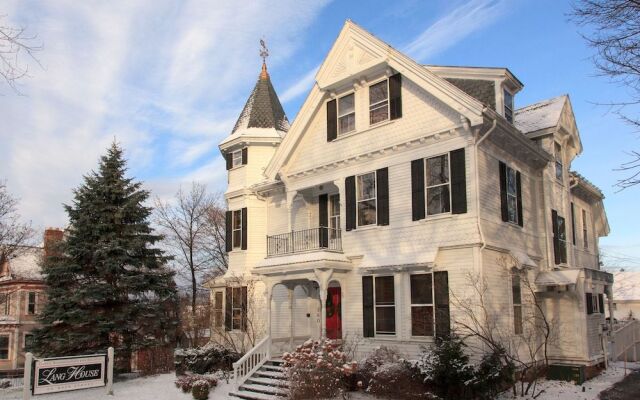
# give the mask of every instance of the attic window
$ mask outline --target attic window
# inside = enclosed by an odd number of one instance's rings
[[[355,106],[354,95],[353,93],[342,97],[338,99],[338,134],[344,134],[355,130]]]
[[[232,167],[234,168],[238,166],[242,165],[242,150],[237,150],[232,153]]]
[[[564,170],[563,164],[562,149],[561,145],[557,142],[554,142],[555,164],[555,169],[556,179],[562,182],[563,180],[563,168]]]
[[[504,115],[507,120],[508,121],[512,123],[513,123],[513,117],[514,99],[513,95],[508,91],[504,89]]]
[[[386,78],[385,80],[372,85],[369,88],[370,116],[370,124],[372,125],[389,119],[389,98],[388,81]]]

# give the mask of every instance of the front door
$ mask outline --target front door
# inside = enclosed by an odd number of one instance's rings
[[[326,334],[329,339],[342,339],[341,312],[341,291],[340,287],[329,287],[326,303]]]

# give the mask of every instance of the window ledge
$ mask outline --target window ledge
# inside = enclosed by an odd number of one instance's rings
[[[231,171],[240,169],[246,166],[246,164],[242,164],[244,165],[240,165],[233,167],[227,171]]]
[[[426,223],[443,219],[454,218],[458,216],[459,215],[464,215],[462,214],[453,214],[450,212],[446,213],[444,213],[427,216],[419,221],[414,221],[417,222],[422,223]]]
[[[375,230],[375,229],[383,227],[383,225],[371,224],[370,225],[360,226],[347,232],[367,231],[368,230]]]
[[[357,129],[353,131],[343,134],[342,135],[338,134],[336,138],[331,142],[337,142],[344,139],[349,138],[356,135],[370,131],[380,127],[385,126],[394,122],[395,120],[388,119],[388,120],[377,123],[375,125],[371,125],[365,129],[359,130]]]
[[[520,230],[524,230],[524,227],[519,225],[520,224],[509,221],[503,221],[506,225],[511,227],[516,228]]]

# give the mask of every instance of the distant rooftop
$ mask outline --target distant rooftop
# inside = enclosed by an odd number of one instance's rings
[[[560,117],[562,110],[567,98],[567,94],[549,99],[520,108],[515,110],[514,119],[514,123],[515,127],[525,134],[556,126]]]

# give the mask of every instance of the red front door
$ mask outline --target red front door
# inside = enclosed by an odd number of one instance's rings
[[[329,339],[342,339],[341,314],[341,291],[340,287],[329,287],[326,303],[326,334]]]

